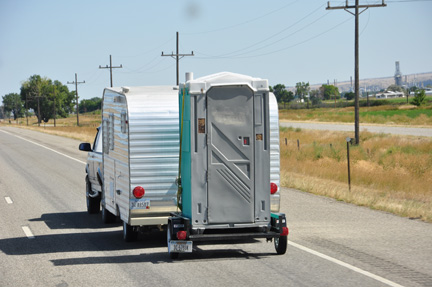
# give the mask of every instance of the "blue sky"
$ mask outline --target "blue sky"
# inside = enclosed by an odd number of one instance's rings
[[[207,1],[201,0],[131,1],[89,0],[85,1],[35,0],[0,0],[0,96],[13,92],[19,93],[21,82],[36,74],[66,83],[74,80],[74,74],[78,73],[78,80],[87,82],[78,86],[80,100],[102,96],[103,87],[109,86],[109,70],[98,68],[109,64],[109,54],[113,56],[113,65],[117,66],[121,64],[124,68],[112,70],[114,86],[176,85],[175,60],[169,57],[161,57],[161,52],[170,53],[175,52],[176,30],[180,36],[180,53],[194,52],[195,56],[180,59],[180,82],[184,81],[184,72],[194,72],[195,78],[223,71],[234,72],[268,79],[271,86],[280,83],[290,87],[301,81],[316,84],[337,81],[348,81],[354,74],[354,16],[342,10],[326,10],[327,1],[315,0],[229,0]],[[393,76],[395,69],[395,61],[400,61],[402,74],[432,72],[432,1],[400,0],[388,0],[388,7],[367,9],[360,17],[360,79]],[[346,1],[330,1],[332,6],[344,5]],[[381,3],[381,1],[360,0],[361,4]],[[70,90],[75,90],[74,85],[69,85]]]

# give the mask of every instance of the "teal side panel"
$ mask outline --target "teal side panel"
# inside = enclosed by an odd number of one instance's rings
[[[185,102],[184,107],[184,112],[182,109],[183,89],[179,94],[180,98],[179,99],[180,108],[179,106],[180,115],[179,117],[180,129],[181,132],[181,121],[183,116],[183,129],[181,153],[181,173],[182,189],[183,187],[181,202],[182,200],[182,213],[184,217],[192,218],[192,207],[191,174],[191,148],[190,119],[191,115],[190,110],[191,105],[190,101],[190,97],[187,91],[184,98]]]

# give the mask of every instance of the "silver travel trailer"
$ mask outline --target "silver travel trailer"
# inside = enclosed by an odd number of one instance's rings
[[[285,215],[279,212],[279,147],[277,105],[273,96],[270,92],[267,80],[226,72],[188,81],[179,87],[180,169],[179,188],[178,195],[180,212],[173,212],[168,222],[167,235],[168,251],[171,258],[176,258],[180,253],[192,251],[194,241],[251,238],[259,238],[274,239],[277,253],[282,254],[286,253],[288,232]]]
[[[103,173],[101,201],[103,222],[114,221],[115,217],[119,217],[123,222],[124,239],[129,242],[136,239],[140,227],[161,226],[167,224],[167,219],[170,213],[176,210],[176,199],[177,187],[175,182],[178,171],[179,137],[178,132],[178,106],[177,102],[178,88],[166,87],[156,87],[106,88],[103,96],[102,111]]]

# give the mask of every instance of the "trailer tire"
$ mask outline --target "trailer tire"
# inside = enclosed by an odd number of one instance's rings
[[[179,253],[173,252],[170,251],[170,244],[169,244],[171,240],[172,236],[171,232],[172,230],[171,226],[171,222],[168,223],[167,232],[167,238],[168,252],[171,259],[177,259],[179,257]]]
[[[282,255],[286,253],[287,247],[287,236],[282,236],[278,237],[275,237],[274,239],[274,243],[276,251],[278,255]]]
[[[91,191],[91,184],[88,179],[88,176],[86,179],[86,194],[87,212],[90,214],[95,214],[99,213],[100,209],[100,195],[95,197],[91,197],[90,195]]]
[[[133,242],[137,240],[138,238],[138,231],[135,230],[134,227],[125,222],[123,222],[123,237],[124,241],[129,242]]]
[[[102,219],[103,223],[108,224],[114,223],[116,220],[116,216],[110,212],[106,209],[104,204],[102,204]]]

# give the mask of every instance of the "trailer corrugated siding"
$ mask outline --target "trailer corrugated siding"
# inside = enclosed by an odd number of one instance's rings
[[[279,191],[275,194],[271,195],[270,201],[271,211],[274,212],[279,212],[280,208],[280,149],[279,126],[279,122],[278,105],[275,97],[273,93],[269,93],[269,106],[270,128],[270,182],[275,183],[279,187]]]
[[[138,185],[145,188],[145,199],[151,199],[151,207],[147,210],[134,210],[133,217],[142,215],[159,216],[164,213],[168,216],[170,211],[175,211],[177,187],[175,181],[178,175],[179,140],[178,119],[179,115],[177,99],[178,91],[170,87],[144,87],[131,89],[127,94],[129,138],[130,182],[130,192]]]
[[[280,187],[280,147],[279,130],[279,126],[278,105],[275,96],[270,92],[269,102],[270,116],[270,182],[276,183]]]

